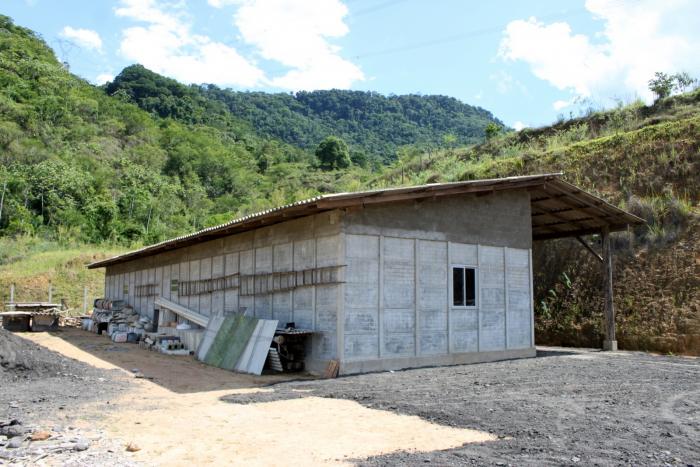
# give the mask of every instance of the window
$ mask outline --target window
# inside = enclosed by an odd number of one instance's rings
[[[178,279],[171,279],[170,284],[170,291],[173,292],[178,292],[179,288],[179,284]]]
[[[453,306],[458,307],[476,307],[476,269],[474,268],[461,266],[453,266],[452,271],[452,282]]]
[[[129,291],[129,285],[126,283],[124,283],[123,286],[123,295],[128,295]]]

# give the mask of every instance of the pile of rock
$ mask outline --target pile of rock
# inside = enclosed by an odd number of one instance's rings
[[[19,419],[0,420],[0,464],[6,463],[24,465],[33,465],[40,461],[58,465],[70,464],[75,465],[94,465],[98,463],[103,464],[105,460],[109,459],[119,465],[133,465],[117,452],[125,449],[115,443],[103,437],[101,433],[85,433],[73,427],[66,428],[58,426],[48,429],[39,429],[35,427],[25,426]]]

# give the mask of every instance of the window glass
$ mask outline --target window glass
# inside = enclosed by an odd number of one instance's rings
[[[465,286],[466,306],[476,306],[476,282],[475,269],[469,268],[465,268]]]
[[[462,267],[453,267],[453,275],[452,279],[453,293],[453,306],[476,306],[476,271],[474,268]]]
[[[464,268],[460,267],[454,267],[453,270],[453,306],[465,306],[464,273]]]

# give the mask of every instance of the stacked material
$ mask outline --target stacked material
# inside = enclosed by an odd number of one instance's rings
[[[152,329],[153,323],[151,319],[147,317],[143,317],[130,306],[121,300],[96,299],[94,303],[94,308],[92,318],[93,329],[96,323],[108,323],[110,336],[114,330],[142,333],[146,330]]]

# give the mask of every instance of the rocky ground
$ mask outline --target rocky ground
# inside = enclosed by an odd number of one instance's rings
[[[489,431],[499,437],[499,441],[465,445],[461,448],[427,453],[403,452],[354,461],[361,465],[412,465],[427,463],[448,465],[700,465],[700,359],[625,352],[615,353],[561,349],[539,352],[538,358],[473,365],[432,368],[372,374],[309,382],[285,383],[275,386],[274,392],[225,396],[232,403],[256,403],[280,399],[316,396],[354,400],[368,407],[415,415],[439,424]]]
[[[124,454],[125,446],[120,442],[106,438],[103,432],[92,428],[80,408],[83,404],[100,403],[109,411],[109,399],[119,393],[127,384],[125,377],[114,371],[99,370],[83,363],[68,358],[0,329],[0,464],[17,465],[64,465],[83,466],[106,465],[132,465]]]

